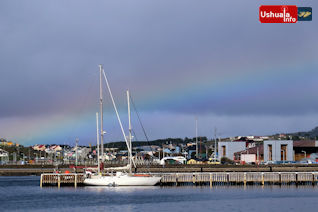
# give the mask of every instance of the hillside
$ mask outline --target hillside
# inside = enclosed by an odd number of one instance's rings
[[[287,134],[290,135],[296,138],[299,137],[299,139],[318,139],[318,127],[315,127],[315,128],[309,131],[305,132],[299,132]],[[294,139],[292,140],[296,140],[298,139]]]

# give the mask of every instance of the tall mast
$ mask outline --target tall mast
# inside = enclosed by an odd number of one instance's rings
[[[198,158],[198,135],[197,122],[197,118],[195,119],[196,125],[196,158]]]
[[[103,161],[104,148],[103,141],[104,132],[103,131],[103,101],[102,84],[102,72],[103,68],[102,65],[99,65],[100,71],[100,129],[101,127],[100,131],[100,135],[101,151],[101,155],[100,153],[102,160]]]
[[[128,152],[130,151],[130,146],[124,130],[123,126],[121,122],[117,108],[112,94],[108,80],[104,71],[103,69],[103,75],[109,92],[112,102],[117,118],[122,132],[124,138],[127,146]],[[134,160],[131,160],[131,161],[135,168],[136,168],[136,164],[135,164]]]
[[[127,90],[127,98],[128,110],[128,114],[129,130],[129,146],[128,151],[129,153],[128,152],[129,162],[129,172],[132,173],[132,133],[131,120],[130,103],[130,97],[129,90]]]
[[[96,113],[96,125],[97,129],[96,127],[97,139],[97,155],[98,171],[98,175],[100,175],[100,158],[99,147],[100,149],[99,144],[100,146],[99,141],[99,131],[98,126],[99,128],[98,120],[99,116],[98,118],[98,113]]]

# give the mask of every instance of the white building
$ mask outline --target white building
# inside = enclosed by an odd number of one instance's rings
[[[226,157],[232,160],[234,160],[234,153],[237,152],[242,151],[246,149],[246,142],[234,141],[233,142],[229,141],[230,142],[218,142],[218,158],[220,161],[222,157]]]
[[[6,151],[2,149],[0,149],[0,164],[4,164],[8,162],[9,160],[9,153]]]
[[[293,161],[293,141],[291,140],[267,140],[269,141],[264,141],[264,161]]]

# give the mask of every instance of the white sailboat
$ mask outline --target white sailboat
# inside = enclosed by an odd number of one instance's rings
[[[161,177],[155,176],[148,174],[132,174],[132,165],[136,166],[135,165],[132,155],[132,137],[131,132],[132,132],[130,116],[130,98],[129,91],[127,91],[128,113],[129,128],[129,132],[128,141],[123,129],[121,121],[112,94],[106,75],[101,65],[100,66],[100,107],[101,123],[100,136],[98,129],[98,114],[96,118],[97,126],[97,146],[99,146],[99,135],[101,138],[101,145],[102,150],[101,151],[103,155],[103,136],[104,134],[102,122],[103,120],[103,111],[102,86],[102,82],[101,78],[103,74],[110,95],[116,114],[118,120],[127,146],[129,163],[127,167],[123,167],[113,168],[111,169],[113,170],[129,169],[129,173],[116,171],[116,175],[103,176],[100,172],[99,165],[98,167],[98,175],[90,175],[85,178],[84,184],[88,185],[101,186],[153,186],[157,184],[161,179]],[[98,157],[98,165],[100,163],[99,156],[99,148],[97,148],[98,152],[97,151]]]

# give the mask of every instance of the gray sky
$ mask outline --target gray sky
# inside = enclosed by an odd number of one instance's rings
[[[209,1],[171,0],[151,1],[147,0],[125,1],[0,1],[0,136],[25,144],[42,143],[60,143],[73,141],[78,136],[84,144],[94,140],[95,114],[98,109],[98,64],[103,64],[110,81],[125,124],[126,120],[125,89],[130,89],[151,138],[177,137],[194,136],[194,117],[198,116],[200,125],[199,133],[211,138],[214,127],[218,127],[220,132],[224,136],[271,133],[304,130],[309,130],[317,125],[318,107],[317,90],[318,68],[318,29],[316,21],[293,24],[260,24],[258,20],[258,9],[261,4],[282,4],[286,1],[259,1],[249,0]],[[106,129],[109,133],[108,141],[122,139],[108,96],[105,93]],[[316,7],[318,3],[314,0],[298,1],[291,0],[287,4]]]

